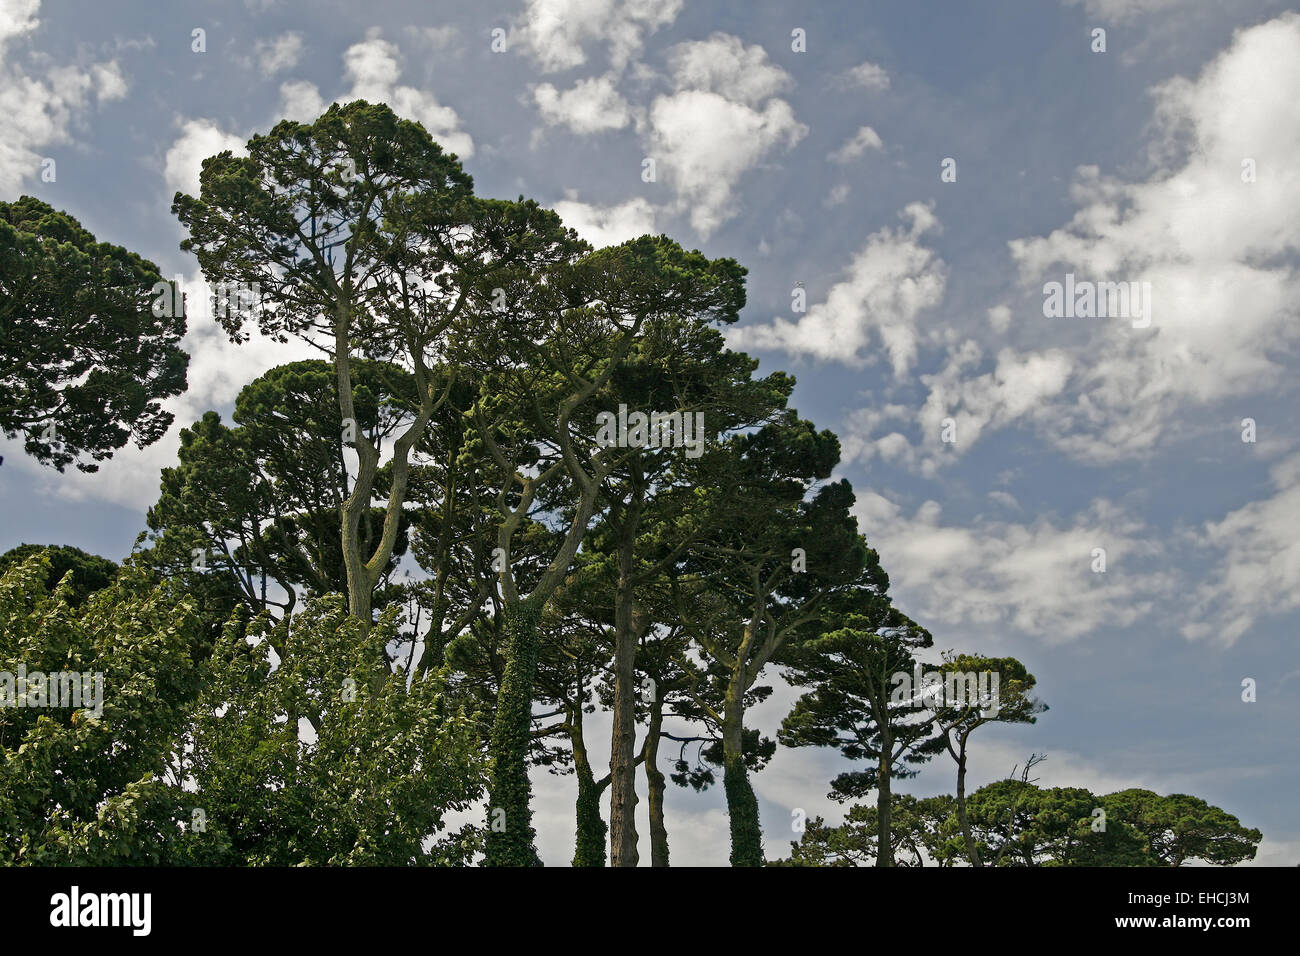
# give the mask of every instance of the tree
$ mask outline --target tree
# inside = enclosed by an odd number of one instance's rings
[[[814,688],[799,698],[782,725],[779,740],[789,746],[834,746],[850,761],[872,760],[875,767],[843,773],[833,780],[831,797],[842,800],[865,796],[871,789],[877,790],[878,866],[893,866],[891,830],[891,787],[893,779],[913,776],[919,771],[907,768],[927,761],[943,747],[942,739],[934,734],[935,714],[924,714],[921,702],[908,693],[900,694],[900,674],[909,682],[916,663],[915,652],[932,645],[931,635],[892,606],[887,596],[888,580],[874,552],[870,550],[866,572],[851,596],[841,602],[835,628],[802,644],[791,658],[790,683]]]
[[[838,460],[839,446],[834,434],[817,431],[790,409],[760,430],[735,436],[724,443],[711,488],[700,492],[722,502],[724,519],[715,523],[716,531],[693,545],[673,572],[671,585],[677,612],[704,661],[709,683],[690,692],[697,709],[720,738],[732,841],[731,863],[740,866],[762,866],[762,839],[757,800],[749,780],[744,721],[749,694],[765,667],[792,645],[817,633],[822,613],[834,595],[851,584],[861,571],[867,554],[851,514],[852,490],[845,481],[822,486],[810,500],[803,500],[814,484],[828,476]]]
[[[185,390],[188,357],[178,346],[187,326],[172,285],[163,281],[155,264],[123,248],[97,241],[75,218],[27,195],[12,203],[0,202],[0,431],[12,438],[23,432],[26,453],[61,472],[68,463],[90,473],[131,438],[141,448],[158,440],[171,425],[172,416],[161,403]]]
[[[1099,798],[1084,788],[1042,788],[1023,780],[1009,779],[992,782],[971,795],[968,806],[971,825],[979,846],[979,856],[987,865],[1000,866],[1150,866],[1153,862],[1140,835],[1124,823],[1098,817],[1102,806]]]
[[[496,546],[507,650],[491,744],[493,763],[490,810],[506,821],[504,827],[488,829],[487,858],[491,865],[536,865],[526,766],[538,648],[537,624],[544,607],[564,581],[601,500],[602,486],[625,449],[600,439],[592,400],[606,387],[646,330],[676,315],[700,323],[732,319],[743,302],[742,270],[732,259],[711,260],[664,237],[645,237],[590,253],[574,263],[559,263],[545,272],[544,281],[513,282],[503,290],[512,310],[484,328],[492,334],[479,340],[472,359],[481,394],[474,407],[475,435],[497,466],[495,508],[498,522]],[[543,521],[556,532],[550,559],[529,589],[521,588],[512,558],[516,536],[531,521]]]
[[[948,651],[938,673],[945,678],[968,678],[961,693],[939,703],[939,731],[945,747],[957,765],[956,812],[967,857],[972,866],[981,866],[977,844],[972,832],[966,806],[966,776],[969,739],[975,730],[989,723],[1035,723],[1038,714],[1048,708],[1030,696],[1037,681],[1021,662],[1013,658],[988,658],[975,655],[958,655]],[[977,674],[998,674],[997,692],[990,698],[980,696]],[[975,677],[975,693],[970,693],[970,677]],[[961,686],[959,682],[949,681],[944,687]]]
[[[176,824],[182,808],[164,780],[199,684],[199,670],[192,658],[191,647],[201,639],[202,625],[188,601],[175,602],[165,589],[151,586],[143,573],[127,568],[106,587],[84,598],[77,593],[76,571],[49,591],[52,558],[39,552],[9,566],[0,577],[0,738],[0,860],[21,865],[99,865],[166,862],[181,832]]]
[[[327,362],[303,361],[273,368],[244,387],[236,400],[232,429],[213,411],[182,432],[178,465],[162,469],[160,497],[146,517],[154,542],[137,559],[173,577],[182,577],[190,589],[223,608],[222,623],[237,601],[255,612],[274,609],[278,617],[293,613],[300,588],[317,595],[347,591],[346,574],[341,554],[339,507],[348,494],[348,474],[342,446],[335,377]],[[353,380],[357,430],[378,448],[400,424],[404,405],[412,398],[409,377],[381,363],[357,362]],[[373,508],[359,520],[359,537],[365,546],[378,538],[385,518],[382,509]],[[407,544],[408,514],[404,511],[396,542],[381,581],[388,581]]]
[[[800,840],[791,842],[791,857],[786,860],[775,861],[768,865],[826,867],[877,866],[880,831],[877,807],[866,804],[854,804],[849,810],[842,825],[831,827],[820,817],[807,820]],[[954,822],[952,797],[945,795],[921,799],[905,794],[894,794],[892,798],[889,855],[900,866],[924,866],[927,859],[940,866],[948,866],[953,858],[949,848]]]
[[[90,595],[110,585],[116,578],[119,569],[116,563],[97,555],[93,555],[73,546],[22,544],[0,556],[0,574],[34,555],[43,554],[49,562],[49,573],[44,582],[46,591],[54,591],[68,574],[72,574],[69,601],[73,606],[82,606]]]
[[[372,548],[363,546],[360,527],[376,496],[381,452],[361,429],[355,435],[357,470],[349,494],[340,506],[342,559],[346,570],[350,613],[369,623],[372,617],[372,594],[393,555],[401,529],[414,450],[455,383],[458,367],[441,363],[459,338],[474,335],[474,319],[491,312],[495,289],[508,285],[512,268],[530,276],[535,265],[574,256],[585,247],[548,211],[531,202],[479,200],[455,156],[444,152],[418,123],[399,119],[388,107],[359,101],[333,106],[311,125],[286,121],[249,141],[247,158],[222,153],[203,162],[200,198],[177,193],[172,209],[190,234],[181,247],[196,254],[208,280],[246,294],[238,307],[219,311],[218,320],[237,342],[250,320],[272,339],[301,338],[328,356],[336,377],[341,421],[358,422],[353,383],[357,358],[400,364],[412,378],[415,401],[407,420],[393,438],[382,529]]]
[[[448,705],[444,697],[446,674],[438,671],[416,679],[399,668],[376,688],[370,677],[385,661],[385,645],[396,638],[398,607],[389,608],[371,629],[347,613],[340,594],[311,600],[302,611],[274,625],[264,617],[245,628],[231,624],[213,654],[208,680],[191,725],[177,775],[194,779],[195,790],[178,795],[203,814],[205,839],[226,865],[465,865],[481,846],[481,834],[473,826],[447,834],[444,818],[449,812],[466,810],[481,796],[485,775],[475,716]],[[274,646],[280,659],[273,667],[270,647]]]
[[[1253,858],[1262,835],[1259,830],[1242,827],[1237,817],[1196,797],[1185,794],[1162,796],[1148,790],[1134,788],[1105,795],[1100,800],[1109,821],[1118,821],[1136,831],[1146,843],[1146,850],[1153,862],[1169,866],[1179,866],[1196,859],[1215,865],[1228,866]]]

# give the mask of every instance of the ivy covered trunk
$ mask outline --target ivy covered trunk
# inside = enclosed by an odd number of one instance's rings
[[[738,697],[729,700],[724,716],[723,735],[724,763],[724,788],[729,814],[731,843],[730,861],[732,866],[764,866],[762,840],[757,799],[749,779],[743,753],[743,711]]]
[[[606,863],[606,842],[609,829],[601,814],[600,801],[604,787],[596,781],[585,746],[582,729],[582,710],[579,704],[571,718],[574,727],[571,732],[575,773],[578,785],[576,809],[576,828],[575,851],[572,863],[573,867],[604,867]]]
[[[488,753],[492,764],[489,786],[485,866],[541,866],[535,846],[530,807],[531,789],[527,766],[531,729],[532,694],[539,653],[538,633],[539,609],[534,603],[524,600],[505,609],[505,626],[507,643],[506,664],[498,695],[497,708]]]

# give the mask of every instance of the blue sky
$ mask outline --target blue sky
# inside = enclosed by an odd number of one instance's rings
[[[71,213],[100,238],[133,248],[191,290],[190,391],[171,403],[181,427],[212,407],[227,415],[239,388],[266,368],[306,353],[261,341],[229,345],[204,310],[202,278],[168,209],[175,190],[195,191],[200,160],[288,117],[307,120],[335,98],[385,100],[459,154],[482,195],[537,198],[598,244],[656,231],[749,267],[749,301],[732,343],[797,376],[796,407],[841,436],[862,527],[890,573],[896,602],[935,633],[937,647],[1016,655],[1030,667],[1051,710],[1031,729],[990,729],[974,754],[973,785],[1000,778],[1032,751],[1049,753],[1040,784],[1194,792],[1265,831],[1259,862],[1300,863],[1295,730],[1300,714],[1300,435],[1294,421],[1300,280],[1300,14],[1271,0],[1031,0],[980,3],[830,2],[813,5],[678,0],[341,3],[268,0],[150,4],[0,0],[0,200],[29,193]],[[94,477],[43,469],[0,440],[0,550],[25,541],[73,544],[118,560],[128,551],[177,446],[175,431],[151,449],[124,449]],[[756,780],[770,855],[784,854],[794,808],[839,818],[824,792],[840,763],[828,753],[783,750]],[[1046,318],[1043,285],[1072,274],[1081,281],[1151,283],[1150,326],[1123,318]],[[728,840],[720,793],[672,791],[667,808],[674,863],[725,864]],[[538,840],[548,863],[567,861],[573,834],[571,780],[538,777]],[[936,761],[902,789],[921,794],[952,791],[951,765]],[[793,698],[783,687],[753,717],[771,733]],[[1257,682],[1257,701],[1241,701],[1244,679]],[[955,160],[956,181],[940,180],[943,160]],[[1242,442],[1244,418],[1255,420],[1256,441]],[[1093,571],[1095,548],[1106,549],[1106,572]],[[55,160],[55,181],[41,180],[44,159]],[[800,282],[808,309],[791,309]]]

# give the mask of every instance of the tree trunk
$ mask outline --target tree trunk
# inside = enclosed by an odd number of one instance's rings
[[[530,805],[531,789],[527,767],[531,727],[532,693],[539,652],[537,630],[539,611],[533,602],[522,600],[505,608],[507,647],[507,659],[498,695],[497,708],[489,748],[492,767],[490,776],[485,861],[486,866],[541,866],[534,844],[535,831],[532,826]]]
[[[891,754],[892,742],[887,734],[884,734],[878,766],[878,801],[877,867],[890,867],[894,866],[891,833]]]
[[[728,807],[731,842],[730,861],[733,867],[763,866],[764,861],[757,799],[749,780],[743,754],[743,705],[738,697],[729,692],[723,727],[724,771],[724,788]]]
[[[600,810],[600,800],[604,787],[596,782],[586,749],[583,734],[581,701],[570,718],[575,771],[578,784],[576,816],[575,852],[572,865],[576,867],[604,867],[606,863],[606,844],[608,829]]]
[[[662,727],[663,713],[663,698],[657,687],[652,705],[647,734],[643,749],[648,789],[648,803],[651,844],[651,867],[669,867],[669,847],[664,815],[664,798],[666,787],[666,778],[657,765],[657,754]]]
[[[614,696],[612,720],[610,770],[611,784],[610,835],[610,858],[612,867],[636,866],[639,862],[635,816],[636,803],[634,751],[636,730],[635,717],[635,661],[637,649],[637,636],[633,623],[631,596],[624,593],[624,579],[620,576],[619,594],[616,599],[616,642],[613,669]]]
[[[614,867],[637,866],[639,861],[636,815],[637,795],[634,757],[636,730],[636,659],[640,637],[635,605],[635,546],[642,508],[643,493],[639,480],[640,470],[633,463],[629,502],[625,508],[613,507],[611,516],[618,531],[617,546],[618,578],[615,593],[615,648],[613,666],[613,702],[610,767],[611,787],[610,832],[610,861]]]
[[[977,846],[973,836],[966,804],[965,795],[966,761],[965,740],[960,743],[959,756],[957,762],[958,771],[957,776],[956,807],[959,823],[964,839],[968,859],[971,865],[977,867],[981,865]]]

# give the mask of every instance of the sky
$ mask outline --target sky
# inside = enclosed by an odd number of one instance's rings
[[[839,434],[860,526],[890,575],[894,603],[935,634],[935,646],[1022,659],[1050,708],[1033,727],[982,729],[973,746],[970,786],[1002,778],[1032,753],[1049,755],[1034,771],[1040,785],[1194,793],[1265,832],[1256,863],[1300,864],[1296,729],[1300,722],[1300,431],[1295,423],[1300,305],[1300,12],[1280,0],[1019,0],[784,3],[735,0],[515,0],[387,2],[0,0],[0,201],[31,194],[78,218],[96,237],[140,252],[189,291],[189,391],[168,403],[177,423],[155,446],[123,449],[94,476],[43,468],[0,437],[0,552],[23,542],[71,544],[119,561],[129,552],[185,427],[212,408],[228,416],[240,387],[269,367],[309,355],[302,346],[228,342],[207,313],[204,280],[169,209],[176,191],[196,192],[201,160],[285,119],[312,120],[332,101],[385,101],[459,156],[481,196],[536,198],[598,246],[652,231],[748,267],[748,303],[728,342],[799,379],[793,402],[803,416]],[[837,822],[845,811],[825,793],[845,762],[832,752],[783,748],[755,780],[769,858],[786,855],[799,812]],[[720,786],[702,794],[670,787],[667,820],[674,864],[725,865],[729,838]],[[538,846],[547,864],[565,864],[573,851],[573,778],[535,776]],[[1051,308],[1053,282],[1082,295],[1111,282],[1134,294],[1117,309]],[[954,791],[954,766],[944,757],[896,788],[920,796]],[[773,734],[796,696],[780,680],[750,724]],[[607,759],[607,724],[592,718],[593,760]],[[641,802],[642,859],[650,857]]]

